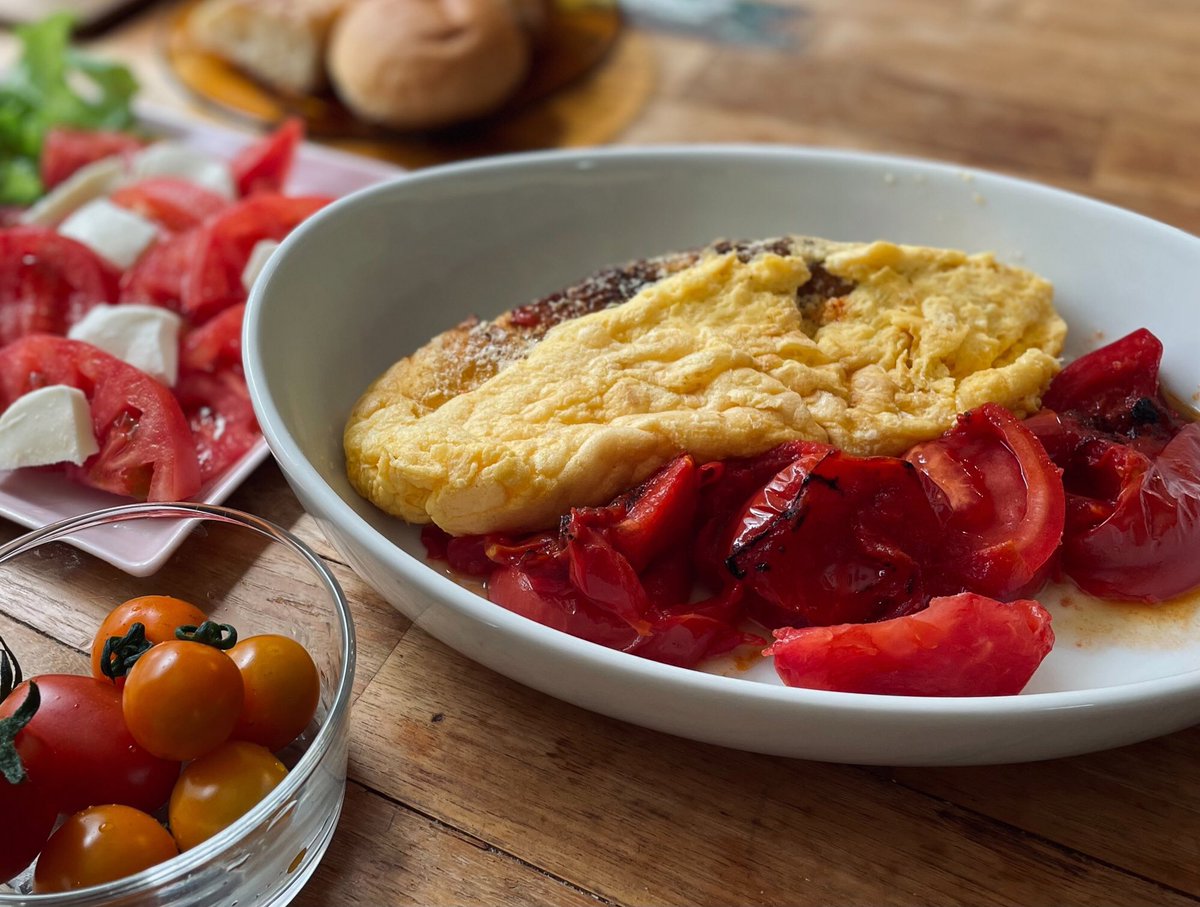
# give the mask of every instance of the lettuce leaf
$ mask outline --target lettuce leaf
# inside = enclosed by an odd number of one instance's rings
[[[72,19],[61,13],[15,31],[22,45],[22,56],[0,85],[0,205],[23,205],[33,202],[44,192],[38,173],[38,160],[46,133],[55,126],[89,129],[116,130],[130,129],[135,123],[131,103],[138,86],[131,72],[122,64],[93,59],[81,54],[70,45]]]

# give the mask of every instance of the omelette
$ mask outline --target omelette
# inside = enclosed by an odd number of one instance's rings
[[[364,393],[349,418],[344,437],[348,475],[355,489],[386,511],[414,523],[432,522],[454,535],[551,527],[571,507],[605,503],[684,451],[702,461],[755,455],[788,440],[807,439],[829,443],[857,455],[896,455],[951,428],[957,415],[991,400],[1022,416],[1034,412],[1059,363],[1067,326],[1054,309],[1052,285],[1028,270],[999,263],[990,255],[877,242],[843,243],[800,236],[750,243],[719,242],[704,250],[633,262],[489,322],[467,321],[393,366]]]

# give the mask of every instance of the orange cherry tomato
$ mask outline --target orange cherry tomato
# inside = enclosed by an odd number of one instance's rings
[[[123,697],[123,715],[131,735],[147,751],[162,758],[186,761],[209,752],[228,739],[242,711],[243,687],[240,671],[224,651],[198,642],[177,640],[161,643],[146,651],[137,661],[127,676]]]
[[[259,745],[243,741],[230,741],[186,766],[177,782],[169,801],[168,818],[171,831],[181,851],[192,848],[221,831],[249,811],[283,780],[287,773],[286,767],[267,749]]]
[[[36,864],[34,876],[34,892],[39,893],[64,892],[117,880],[141,871],[178,855],[178,849],[170,833],[154,817],[133,808],[121,805],[108,805],[88,808],[69,817],[50,838],[43,848]]]
[[[198,626],[207,619],[205,613],[193,604],[179,598],[157,595],[148,595],[131,599],[118,606],[102,622],[94,639],[91,652],[92,675],[99,680],[109,680],[101,668],[101,659],[105,642],[112,636],[123,637],[135,623],[142,623],[145,628],[146,639],[153,645],[175,639],[175,629],[181,626]]]
[[[320,678],[313,659],[302,645],[289,637],[278,635],[259,635],[239,641],[228,653],[241,672],[245,694],[241,713],[231,739],[245,740],[260,744],[270,750],[277,751],[288,745],[304,730],[315,714],[320,694]]]

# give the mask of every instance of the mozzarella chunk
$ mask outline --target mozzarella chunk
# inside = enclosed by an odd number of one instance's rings
[[[136,367],[167,386],[174,386],[178,376],[178,360],[179,338],[182,320],[177,314],[156,306],[132,304],[116,305],[97,305],[67,331],[69,338],[89,343]]]
[[[58,228],[58,232],[82,243],[123,271],[129,268],[158,235],[159,229],[156,224],[141,215],[114,204],[106,198],[99,198],[88,203],[71,214]]]
[[[260,240],[253,248],[241,276],[241,281],[247,293],[249,293],[255,281],[261,272],[270,256],[280,244],[273,240]]]
[[[34,390],[16,399],[0,417],[0,469],[6,470],[68,462],[80,465],[99,450],[92,426],[89,404],[83,392],[76,388],[63,385],[53,385]]]
[[[231,199],[236,196],[235,182],[227,162],[177,142],[163,141],[149,146],[141,151],[134,157],[130,173],[135,180],[153,177],[172,177],[188,181]]]
[[[20,216],[20,223],[34,226],[53,227],[82,206],[113,191],[122,182],[125,172],[125,163],[120,157],[112,156],[95,161],[82,167],[44,196]]]

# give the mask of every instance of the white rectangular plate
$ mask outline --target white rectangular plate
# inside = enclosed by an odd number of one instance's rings
[[[67,517],[128,502],[128,499],[71,482],[58,473],[33,470],[0,471],[0,516],[32,529]],[[139,520],[109,526],[80,535],[71,543],[133,575],[148,576],[159,570],[192,528],[189,522],[162,520]],[[402,172],[397,167],[386,163],[304,143],[299,150],[287,189],[290,194],[344,195]],[[228,159],[243,147],[257,140],[259,136],[197,122],[160,109],[143,107],[138,110],[141,122],[150,132],[177,139],[215,155]],[[260,439],[231,469],[200,491],[195,500],[214,504],[223,502],[270,454],[266,442]]]

